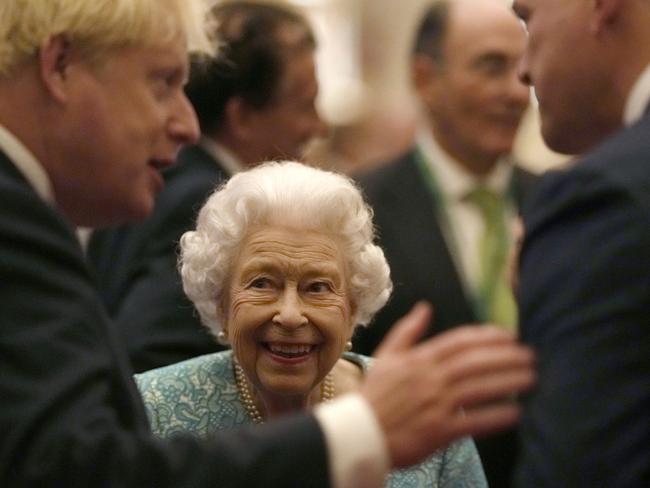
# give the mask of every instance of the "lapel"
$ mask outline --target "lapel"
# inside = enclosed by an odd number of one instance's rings
[[[80,263],[84,264],[84,273],[88,272],[84,262],[82,248],[73,228],[53,206],[45,202],[37,193],[26,178],[7,155],[0,150],[0,185],[9,185],[10,189],[0,188],[0,209],[5,209],[4,199],[17,197],[17,192],[22,192],[21,199],[30,199],[29,208],[25,210],[30,215],[25,221],[37,221],[44,226],[48,226],[48,230],[57,233],[62,238],[66,239],[70,250],[74,252]],[[37,229],[30,229],[32,233]]]
[[[513,171],[510,187],[511,193],[514,199],[514,202],[519,214],[522,214],[532,198],[536,187],[540,180],[539,176],[524,169],[519,166],[515,165]]]
[[[17,168],[11,160],[7,157],[5,153],[0,150],[0,170],[6,175],[17,182],[23,185],[31,188],[28,182],[24,176]]]
[[[429,187],[424,181],[416,159],[416,153],[412,151],[394,165],[390,178],[391,182],[381,203],[381,213],[380,232],[385,228],[384,233],[388,239],[386,243],[395,285],[395,292],[398,296],[403,293],[409,296],[425,298],[439,305],[441,315],[437,316],[436,322],[442,329],[454,324],[456,316],[470,322],[475,316],[472,302],[465,290],[453,259],[443,228],[443,217],[442,201],[434,196]]]

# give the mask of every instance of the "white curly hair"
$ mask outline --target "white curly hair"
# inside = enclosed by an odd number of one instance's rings
[[[355,312],[353,323],[366,326],[378,310],[385,305],[392,291],[389,267],[381,248],[374,244],[374,233],[371,208],[364,202],[361,192],[349,177],[290,161],[267,163],[237,174],[212,194],[199,213],[195,230],[186,232],[181,238],[179,264],[184,290],[199,312],[202,322],[215,335],[220,331],[225,318],[224,297],[228,292],[228,280],[242,242],[252,227],[262,225],[281,225],[303,230],[312,230],[330,235],[341,245],[349,271],[348,289]]]

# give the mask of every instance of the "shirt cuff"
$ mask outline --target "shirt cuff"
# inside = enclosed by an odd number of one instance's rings
[[[333,488],[375,488],[383,486],[385,478],[390,468],[389,455],[384,434],[369,404],[358,393],[345,395],[331,403],[318,405],[314,413],[324,433],[329,455],[331,480]]]

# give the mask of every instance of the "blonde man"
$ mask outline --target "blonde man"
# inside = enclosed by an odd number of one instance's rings
[[[328,486],[369,486],[379,484],[389,467],[409,465],[459,436],[495,428],[515,421],[516,408],[481,408],[463,416],[457,407],[520,389],[530,383],[529,354],[498,333],[453,337],[430,349],[409,348],[427,316],[425,311],[414,314],[386,350],[387,361],[380,361],[360,393],[311,416],[295,417],[264,429],[200,441],[187,437],[164,443],[153,439],[123,351],[97,297],[73,230],[75,225],[102,226],[147,217],[163,184],[159,171],[172,164],[180,145],[197,141],[197,120],[182,90],[188,72],[187,49],[207,46],[202,3],[197,0],[3,0],[0,4],[0,299],[0,399],[0,486],[157,486]],[[445,362],[469,348],[488,355],[496,342],[511,352],[509,368],[517,377],[502,377],[503,362],[481,369],[478,385],[495,376],[499,382],[467,391],[466,381],[446,381],[434,389],[430,366],[457,379],[458,361]],[[410,363],[408,382],[394,361]],[[387,391],[400,402],[384,402]],[[477,375],[470,362],[467,372]]]

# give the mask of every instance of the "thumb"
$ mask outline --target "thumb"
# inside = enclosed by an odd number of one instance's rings
[[[429,303],[421,301],[416,303],[409,313],[401,318],[390,330],[373,355],[378,358],[408,349],[414,345],[424,334],[431,320],[433,309]]]

